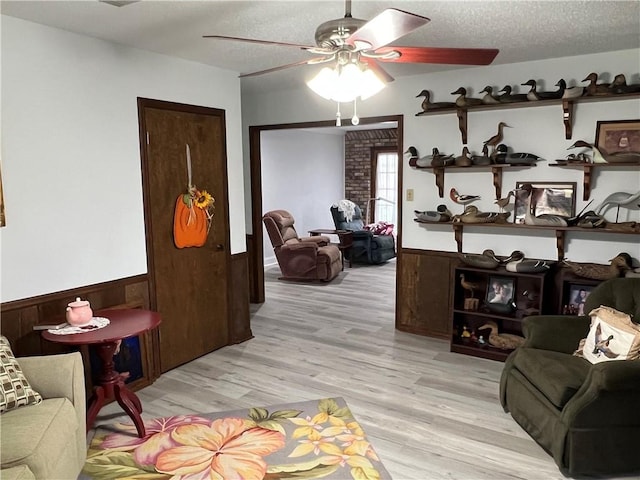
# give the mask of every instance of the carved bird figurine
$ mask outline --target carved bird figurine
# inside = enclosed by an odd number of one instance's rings
[[[404,153],[409,155],[409,165],[416,168],[419,158],[418,152],[415,146],[409,146],[407,150]]]
[[[594,349],[592,353],[598,357],[602,352],[607,358],[615,358],[620,355],[615,353],[609,348],[609,343],[614,337],[612,334],[605,338],[603,336],[601,327],[601,323],[599,323],[596,328],[594,340]]]
[[[464,107],[476,105],[481,105],[483,100],[475,98],[470,98],[466,97],[467,91],[465,88],[461,87],[455,91],[450,93],[453,95],[459,95],[454,104],[459,107]]]
[[[626,78],[624,74],[619,74],[614,77],[613,82],[609,86],[610,93],[617,94],[634,93],[640,91],[640,84],[635,84],[627,85]]]
[[[512,93],[512,88],[509,84],[504,87],[498,93],[505,92],[497,97],[501,103],[507,103],[527,101],[527,94],[516,94]]]
[[[567,260],[563,260],[564,265],[571,269],[574,274],[581,277],[599,280],[605,280],[611,278],[624,277],[628,271],[633,269],[630,263],[630,256],[623,252],[610,260],[610,265],[606,265],[593,263],[588,263],[574,262]]]
[[[500,334],[498,328],[497,323],[493,321],[489,321],[485,324],[477,329],[482,330],[489,328],[491,332],[489,336],[489,343],[497,348],[506,349],[515,349],[523,344],[525,339],[518,335],[504,333]]]
[[[508,192],[507,196],[496,200],[494,203],[498,205],[500,212],[503,212],[505,208],[510,202],[510,199],[513,195],[515,198],[515,194],[513,190],[512,190]]]
[[[451,188],[450,193],[450,197],[454,202],[458,204],[465,205],[480,199],[481,197],[477,195],[463,195],[459,194],[455,188]]]
[[[431,162],[430,160],[430,165],[434,167],[453,165],[454,159],[453,155],[448,155],[440,153],[437,147],[432,148],[432,155],[430,156]]]
[[[602,212],[609,206],[614,206],[617,208],[616,221],[617,223],[619,211],[621,207],[630,208],[636,208],[640,207],[640,190],[634,194],[623,192],[615,192],[606,197],[604,201],[597,207],[594,210],[597,215],[602,215]]]
[[[466,280],[465,277],[464,273],[460,273],[460,283],[463,288],[469,292],[469,298],[475,298],[475,291],[477,290],[481,290],[481,285],[477,283],[471,282]]]
[[[520,85],[526,86],[530,86],[530,90],[527,94],[527,99],[531,101],[553,99],[558,99],[562,97],[566,84],[562,78],[556,85],[560,88],[554,92],[537,92],[537,82],[533,79],[531,79],[526,82]]]
[[[485,93],[485,94],[481,99],[483,104],[496,104],[501,103],[499,99],[493,95],[493,89],[491,86],[487,86],[478,93]]]
[[[581,96],[584,94],[585,88],[581,86],[577,86],[567,87],[565,82],[562,78],[555,86],[561,87],[561,85],[564,90],[562,97],[563,99],[576,98]]]
[[[591,163],[608,163],[600,150],[594,145],[589,143],[582,140],[578,140],[572,145],[567,149],[580,148],[587,148],[591,149]]]
[[[497,145],[500,144],[503,138],[503,128],[505,127],[512,128],[504,122],[499,122],[498,126],[498,130],[497,134],[493,136],[484,142],[484,145],[491,146],[492,148],[492,153],[494,153]]]
[[[582,80],[584,82],[588,81],[589,83],[585,88],[585,95],[593,96],[594,95],[604,95],[610,93],[608,83],[597,83],[598,78],[598,74],[592,71],[586,78]]]
[[[467,167],[472,165],[472,162],[469,150],[467,146],[464,146],[461,155],[455,158],[454,162],[456,166],[463,167]]]
[[[425,89],[420,92],[415,98],[424,97],[424,99],[421,104],[422,111],[416,115],[420,115],[422,113],[441,108],[451,108],[456,105],[452,102],[430,102],[431,95],[430,91]]]

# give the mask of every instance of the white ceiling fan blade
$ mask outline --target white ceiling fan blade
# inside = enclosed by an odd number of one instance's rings
[[[373,50],[386,45],[420,27],[431,21],[426,17],[396,9],[387,9],[378,15],[361,27],[346,40],[346,43],[355,47],[360,50],[369,49]]]

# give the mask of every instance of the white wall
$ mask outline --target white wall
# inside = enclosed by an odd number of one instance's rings
[[[533,77],[543,84],[541,90],[551,90],[559,78],[564,78],[571,86],[579,83],[591,71],[606,73],[602,80],[611,80],[616,73],[625,73],[629,82],[640,83],[640,49],[622,51],[517,64],[480,67],[398,79],[373,98],[358,104],[359,116],[364,117],[404,114],[404,146],[415,145],[423,156],[436,146],[443,152],[457,154],[463,149],[455,113],[416,117],[422,99],[414,96],[424,88],[432,91],[435,101],[452,101],[455,97],[449,94],[460,86],[467,87],[471,96],[489,84],[499,88],[507,84],[518,85]],[[582,171],[547,167],[556,159],[565,157],[569,146],[579,138],[593,143],[597,120],[640,119],[640,99],[601,102],[583,103],[576,106],[572,140],[565,140],[561,106],[507,109],[470,113],[468,125],[468,146],[472,151],[480,152],[483,141],[495,135],[498,121],[505,121],[514,127],[505,132],[505,142],[517,151],[534,153],[547,160],[530,169],[505,172],[503,180],[503,193],[520,181],[574,181],[578,183],[577,211],[587,203],[582,200]],[[456,214],[463,210],[447,197],[439,199],[433,173],[411,169],[404,158],[403,189],[415,189],[414,202],[403,200],[402,239],[405,248],[457,251],[450,225],[425,227],[414,222],[413,210],[432,210],[443,202]],[[256,125],[331,120],[335,113],[335,103],[323,100],[303,86],[298,90],[271,93],[267,96],[243,96],[243,125]],[[491,247],[499,256],[520,248],[528,257],[556,259],[556,239],[552,232],[506,229],[464,231],[464,251],[478,252]],[[587,231],[568,234],[567,258],[577,261],[590,261],[604,263],[621,251],[627,251],[636,259],[640,258],[640,246],[635,235],[600,235]],[[490,172],[473,171],[446,174],[445,192],[454,186],[464,193],[481,195],[483,199],[475,204],[483,211],[495,210],[492,178]],[[616,191],[637,192],[640,188],[640,170],[633,169],[597,171],[591,197],[595,206],[609,194]],[[640,213],[636,210],[626,212],[625,220],[638,220]],[[245,169],[248,173],[248,149],[245,149]]]
[[[243,168],[242,163],[240,85],[236,73],[125,47],[2,15],[2,163],[7,225],[0,230],[2,249],[2,301],[9,301],[139,274],[147,272],[138,131],[137,97],[142,97],[219,108],[226,110],[230,233],[232,254],[245,251]]]
[[[282,209],[289,211],[295,219],[295,228],[300,236],[308,236],[308,230],[321,228],[330,229],[334,228],[330,210],[331,205],[344,197],[344,136],[299,130],[265,130],[261,134],[263,213],[271,210]],[[264,263],[268,265],[276,262],[266,230],[263,229]]]

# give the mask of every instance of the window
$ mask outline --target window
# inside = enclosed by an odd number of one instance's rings
[[[367,214],[370,222],[384,221],[396,225],[397,223],[397,210],[398,154],[395,149],[373,149],[372,157],[372,172],[376,172],[372,179],[371,198],[376,200],[371,200],[367,207],[375,205],[375,210],[371,216],[368,211]]]

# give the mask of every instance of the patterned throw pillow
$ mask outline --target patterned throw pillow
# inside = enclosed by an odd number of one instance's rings
[[[593,364],[613,360],[632,360],[640,358],[640,325],[634,323],[629,316],[610,307],[602,306],[590,312],[591,320],[591,327],[588,334],[579,347],[582,356]]]
[[[0,413],[23,406],[41,403],[42,399],[41,395],[32,389],[29,383],[23,374],[18,362],[14,356],[8,341],[4,336],[0,336]]]

